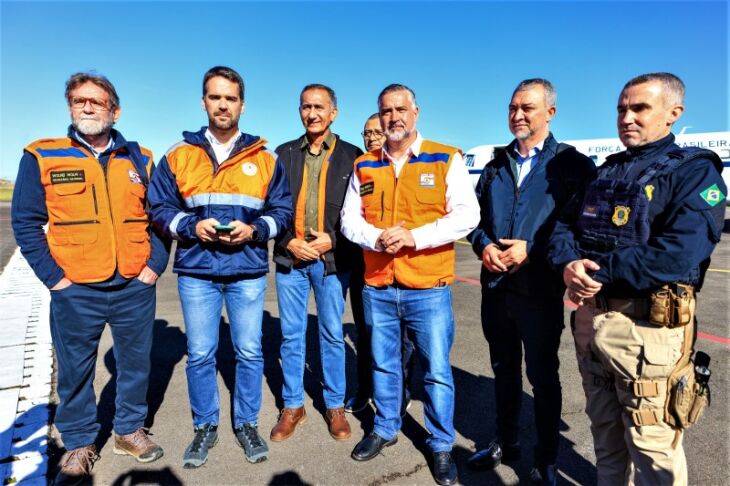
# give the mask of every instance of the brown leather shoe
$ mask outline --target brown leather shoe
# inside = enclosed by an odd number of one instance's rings
[[[351,436],[351,431],[350,426],[346,418],[344,407],[333,409],[328,409],[325,415],[326,420],[328,424],[330,435],[336,440],[341,441],[349,439]]]
[[[96,452],[96,448],[93,444],[88,446],[82,447],[68,451],[61,465],[61,467],[54,481],[54,484],[79,484],[90,475],[94,463],[99,457]]]
[[[138,462],[145,463],[153,462],[163,456],[163,449],[149,438],[144,428],[138,428],[135,432],[120,436],[115,434],[115,438],[113,452],[119,455],[132,455]]]
[[[280,442],[289,438],[296,430],[297,426],[302,425],[306,422],[307,416],[303,406],[298,408],[284,408],[281,412],[277,423],[273,428],[270,435],[270,439],[275,442]]]

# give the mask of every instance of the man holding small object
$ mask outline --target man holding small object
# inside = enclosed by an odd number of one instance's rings
[[[263,367],[261,331],[268,264],[267,241],[286,229],[291,218],[291,198],[283,169],[272,152],[267,150],[263,138],[239,132],[238,121],[244,110],[244,83],[237,71],[217,65],[204,75],[202,104],[210,124],[197,132],[184,132],[182,141],[172,147],[161,161],[150,188],[151,215],[154,223],[167,235],[177,240],[174,270],[178,275],[178,286],[187,334],[188,358],[186,369],[195,436],[183,455],[183,467],[197,468],[207,461],[208,452],[218,441],[219,405],[215,354],[217,350],[222,307],[225,300],[236,359],[236,375],[233,403],[235,435],[250,463],[262,462],[268,455],[268,446],[258,433],[257,418],[261,402]]]

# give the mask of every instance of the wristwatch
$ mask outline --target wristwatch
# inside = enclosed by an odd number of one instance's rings
[[[257,227],[252,225],[253,229],[253,230],[251,234],[251,241],[258,241],[259,232],[258,231]]]

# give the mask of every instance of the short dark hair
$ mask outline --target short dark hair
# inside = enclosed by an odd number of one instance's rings
[[[557,98],[557,94],[553,84],[549,80],[542,78],[531,78],[523,80],[519,83],[513,92],[513,97],[518,91],[530,88],[535,85],[539,85],[543,87],[545,95],[545,100],[548,107],[552,107],[556,106]]]
[[[231,82],[236,83],[239,87],[239,95],[242,101],[244,101],[244,96],[245,88],[243,79],[239,73],[230,67],[222,66],[215,66],[207,71],[204,76],[202,85],[203,97],[207,94],[207,83],[211,78],[218,77],[222,77]]]
[[[417,106],[416,96],[413,90],[407,86],[402,84],[393,83],[387,86],[382,90],[378,96],[378,103],[379,105],[383,96],[392,92],[405,90],[410,93],[412,100],[413,104]]]
[[[323,90],[327,92],[330,99],[331,104],[333,108],[337,108],[337,98],[334,90],[328,86],[323,84],[317,83],[307,84],[301,91],[300,94],[300,106],[303,95],[306,91],[317,89]]]
[[[665,72],[655,72],[651,73],[642,74],[631,79],[625,84],[622,90],[623,91],[630,87],[654,81],[661,82],[665,91],[664,96],[665,101],[670,101],[676,104],[683,104],[685,90],[685,86],[682,80],[677,76],[671,73]]]
[[[95,72],[92,71],[88,72],[79,72],[71,75],[66,82],[65,89],[65,98],[70,104],[70,95],[72,91],[81,85],[90,82],[103,89],[107,92],[110,98],[111,108],[114,109],[120,106],[120,100],[115,88],[111,82],[104,76]]]
[[[371,115],[367,118],[366,122],[374,119],[378,119],[379,121],[379,113],[375,112],[377,113],[375,113]]]

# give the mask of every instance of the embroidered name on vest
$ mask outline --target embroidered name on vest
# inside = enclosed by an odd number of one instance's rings
[[[61,184],[68,183],[85,182],[85,174],[84,170],[69,170],[65,171],[50,171],[51,184]]]
[[[374,180],[369,182],[361,185],[360,188],[360,197],[365,196],[373,193],[374,191]]]

